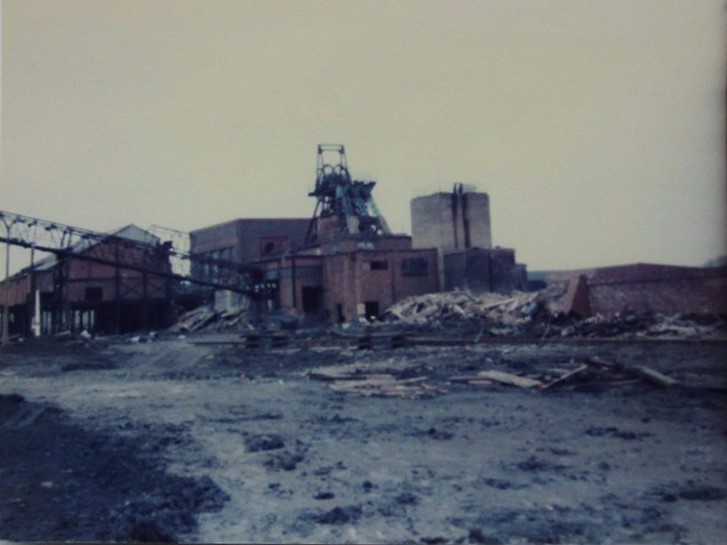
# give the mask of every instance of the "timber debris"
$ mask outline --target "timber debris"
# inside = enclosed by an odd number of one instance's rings
[[[530,322],[541,307],[542,301],[540,292],[528,293],[516,292],[511,295],[505,295],[494,293],[485,293],[477,296],[461,291],[455,291],[410,297],[389,308],[387,313],[396,320],[413,325],[423,325],[433,319],[450,319],[456,317],[463,320],[474,319],[483,319],[504,325],[520,325]]]
[[[566,291],[555,286],[536,292],[486,293],[476,294],[460,290],[408,297],[388,308],[379,319],[368,321],[362,318],[343,324],[317,330],[325,336],[341,338],[356,344],[359,349],[397,348],[412,344],[440,344],[438,340],[427,341],[435,330],[444,333],[438,337],[452,343],[457,333],[463,336],[461,344],[485,342],[489,339],[530,339],[543,341],[561,338],[588,339],[608,338],[630,340],[668,339],[693,340],[727,339],[727,320],[722,316],[672,315],[632,312],[628,308],[609,316],[598,314],[585,318],[567,313],[563,301]],[[236,332],[252,335],[279,332],[294,336],[304,335],[298,330],[296,318],[289,316],[270,316],[265,323],[253,326],[248,309],[217,311],[209,304],[183,314],[167,332],[174,334]],[[411,338],[418,333],[427,333],[415,342]]]
[[[390,307],[385,314],[386,323],[414,327],[435,328],[458,327],[470,324],[479,324],[479,331],[474,338],[475,342],[491,337],[527,337],[541,340],[556,338],[599,338],[642,339],[659,338],[696,340],[727,337],[727,321],[722,317],[715,316],[671,315],[632,312],[627,307],[622,312],[609,316],[599,314],[584,318],[566,312],[563,302],[565,295],[564,290],[554,287],[536,292],[515,292],[508,294],[490,293],[474,294],[460,290],[409,297]]]
[[[592,357],[571,368],[544,369],[538,373],[520,374],[494,369],[482,370],[472,374],[443,377],[446,382],[465,384],[478,387],[490,387],[499,384],[509,387],[515,387],[535,392],[544,392],[558,388],[600,389],[646,382],[662,388],[681,386],[678,381],[646,366],[629,366]],[[303,373],[306,378],[327,382],[330,389],[337,392],[354,394],[369,397],[396,397],[404,399],[416,399],[433,396],[447,391],[432,384],[434,377],[424,373],[414,377],[411,373],[400,376],[400,372],[375,365],[357,364],[339,365],[318,368]]]
[[[472,375],[463,376],[459,375],[450,377],[449,382],[464,383],[475,386],[490,386],[494,383],[498,383],[538,391],[544,391],[567,385],[578,387],[609,387],[637,383],[645,380],[659,387],[672,387],[680,385],[678,381],[646,366],[628,366],[615,362],[610,362],[595,357],[589,358],[583,363],[572,369],[565,369],[558,372],[548,371],[542,373],[538,376],[523,376],[497,370],[485,370]]]
[[[168,333],[176,333],[181,334],[188,333],[218,331],[227,331],[241,328],[246,329],[250,328],[246,310],[242,310],[238,312],[218,312],[209,306],[201,306],[182,315],[175,324],[168,329]]]
[[[335,392],[350,393],[368,397],[395,397],[403,399],[417,399],[425,397],[431,397],[440,393],[445,393],[446,390],[426,383],[428,377],[423,376],[401,379],[390,373],[378,373],[366,372],[363,367],[337,366],[316,369],[306,374],[311,379],[329,382],[329,388]]]

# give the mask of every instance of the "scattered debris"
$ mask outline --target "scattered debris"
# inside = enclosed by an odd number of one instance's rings
[[[180,317],[176,324],[175,324],[168,329],[172,333],[186,333],[198,331],[215,319],[217,315],[210,307],[203,306],[186,313]]]
[[[129,338],[129,342],[133,344],[142,343],[153,342],[159,339],[157,333],[152,331],[145,335],[136,335]]]
[[[495,382],[527,389],[535,389],[543,391],[572,382],[577,381],[578,386],[589,385],[613,386],[631,384],[646,380],[658,386],[669,387],[679,385],[678,381],[646,366],[628,367],[616,362],[609,362],[595,357],[587,358],[587,362],[579,365],[573,369],[563,371],[560,375],[554,378],[547,374],[538,378],[523,376],[496,370],[489,370],[481,371],[474,375],[456,375],[448,378],[449,382],[465,383],[475,386],[490,386]]]
[[[652,313],[636,313],[627,309],[611,316],[596,315],[583,318],[573,311],[566,299],[568,295],[563,287],[554,286],[538,292],[514,292],[510,294],[486,293],[475,295],[462,291],[443,292],[410,297],[390,307],[384,315],[388,322],[410,326],[441,327],[447,325],[457,326],[469,322],[480,324],[478,333],[474,338],[476,343],[485,337],[529,337],[543,339],[558,337],[646,339],[654,338],[695,339],[726,338],[727,334],[727,321],[724,317],[687,315],[664,315]]]
[[[442,389],[424,383],[428,378],[423,376],[400,379],[389,373],[367,373],[359,368],[346,368],[342,366],[327,367],[308,373],[309,378],[330,382],[329,388],[334,391],[344,393],[353,393],[364,396],[395,397],[406,399],[415,399],[434,395],[446,392]]]
[[[178,334],[208,331],[227,331],[240,329],[245,330],[252,328],[249,324],[247,316],[248,312],[246,309],[235,312],[229,311],[217,312],[209,306],[201,306],[182,315],[175,324],[168,329],[168,332]]]
[[[485,293],[477,296],[461,291],[455,291],[410,297],[394,305],[387,310],[388,316],[407,324],[422,325],[433,319],[443,320],[452,319],[482,319],[501,324],[515,326],[529,322],[540,308],[540,292],[528,293],[516,292],[510,296],[494,293]]]
[[[500,371],[491,370],[493,371],[482,371],[478,373],[478,377],[516,386],[523,388],[531,388],[539,386],[543,387],[543,383],[537,380],[532,379]]]
[[[532,388],[538,386],[544,386],[541,382],[537,380],[508,373],[502,371],[490,370],[485,370],[471,376],[454,376],[449,378],[449,382],[464,382],[471,385],[488,386],[495,382],[507,384],[525,388]]]
[[[708,523],[713,521],[715,542],[727,486],[715,478],[722,466],[715,446],[724,438],[722,422],[727,396],[702,390],[724,384],[725,343],[504,342],[472,344],[482,324],[469,331],[468,344],[418,346],[415,340],[402,349],[358,350],[352,341],[327,344],[332,336],[305,336],[314,346],[296,345],[297,333],[284,351],[248,350],[240,334],[212,335],[206,341],[235,340],[231,346],[177,342],[178,335],[161,335],[158,343],[130,344],[131,333],[80,349],[50,337],[3,350],[0,377],[4,392],[18,391],[60,403],[93,435],[48,443],[46,426],[55,415],[10,397],[0,415],[0,428],[8,437],[2,485],[10,491],[0,503],[0,516],[10,540],[136,540],[223,541],[240,534],[261,542],[296,539],[311,542],[357,540],[384,535],[397,542],[424,538],[450,543],[593,542],[606,535],[611,542],[700,540]],[[219,515],[220,526],[204,524],[199,535],[187,533],[208,493],[193,493],[190,481],[160,481],[163,475],[148,470],[168,466],[175,474],[220,479],[231,499]],[[600,502],[596,510],[585,509],[580,497],[563,497],[563,483],[575,482]],[[688,534],[671,512],[690,503],[701,515]],[[107,431],[131,441],[119,449],[97,439]],[[662,388],[647,378],[650,369],[680,383]],[[645,462],[671,456],[672,463],[643,471]],[[390,468],[386,458],[403,451],[407,455]],[[678,529],[671,534],[653,532],[667,523]],[[49,449],[62,449],[61,455],[37,458]],[[152,466],[136,466],[131,451]],[[222,491],[215,491],[210,500],[222,504]],[[522,499],[532,500],[538,511],[523,506]],[[451,393],[438,395],[430,387],[444,388]],[[629,527],[613,523],[628,519]]]
[[[640,366],[633,369],[635,372],[643,377],[659,386],[666,387],[670,387],[678,384],[679,382],[659,372],[645,366]]]
[[[557,378],[541,386],[541,390],[546,390],[552,387],[562,383],[572,378],[581,373],[589,368],[588,364],[583,364],[571,371],[569,371]]]

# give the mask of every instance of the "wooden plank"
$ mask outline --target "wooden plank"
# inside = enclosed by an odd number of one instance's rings
[[[475,379],[477,380],[472,380],[468,381],[468,384],[475,386],[491,386],[494,382],[490,380],[479,379]]]
[[[334,382],[329,384],[329,388],[337,392],[357,394],[363,396],[382,396],[406,398],[413,398],[423,396],[432,389],[426,388],[422,385],[417,385],[397,384],[395,381],[387,384],[375,384],[355,382]]]
[[[537,380],[532,379],[500,371],[491,370],[489,371],[482,371],[478,373],[478,378],[488,379],[499,382],[525,388],[530,388],[542,386],[543,383]]]
[[[407,379],[402,379],[396,380],[397,385],[398,384],[414,384],[422,382],[428,379],[429,378],[425,376],[421,376],[419,377],[414,377]]]
[[[320,380],[332,381],[335,380],[346,380],[356,376],[353,371],[349,370],[335,369],[318,369],[320,370],[315,370],[308,373],[309,378]]]
[[[487,304],[480,307],[480,312],[487,310],[496,308],[505,305],[512,303],[518,299],[516,298],[509,298],[498,302]]]
[[[465,383],[474,380],[481,380],[481,377],[478,375],[456,375],[458,376],[453,376],[448,378],[448,381],[453,382],[463,382]]]
[[[562,375],[546,384],[542,385],[541,390],[546,390],[554,386],[562,383],[568,380],[574,376],[579,374],[589,368],[589,364],[583,364],[575,369]]]
[[[622,364],[613,362],[609,362],[596,357],[589,357],[587,362],[614,370],[622,371],[631,373],[641,377],[657,385],[664,387],[670,387],[678,384],[678,381],[659,372],[646,366],[628,367]]]
[[[634,368],[634,371],[646,379],[655,384],[664,387],[669,387],[677,385],[678,381],[646,366],[641,366]]]

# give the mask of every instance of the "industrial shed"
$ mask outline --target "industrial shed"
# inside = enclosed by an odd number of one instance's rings
[[[61,253],[49,255],[35,262],[3,282],[0,292],[0,301],[4,308],[9,305],[9,335],[29,335],[34,325],[42,334],[85,330],[103,333],[121,333],[146,328],[166,327],[170,317],[170,281],[168,276],[171,271],[169,256],[159,238],[134,225],[129,225],[109,233],[106,239],[82,241]],[[117,255],[117,264],[110,264],[109,255]],[[123,241],[134,242],[127,246]]]

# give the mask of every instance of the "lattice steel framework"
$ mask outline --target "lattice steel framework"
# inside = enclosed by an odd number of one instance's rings
[[[113,234],[106,234],[0,210],[0,242],[44,252],[55,254],[60,261],[69,258],[92,261],[185,283],[232,291],[262,298],[268,297],[273,287],[264,282],[263,270],[237,262],[215,259],[191,254],[177,249],[170,240],[164,241],[148,232],[146,237],[134,240]],[[205,276],[191,273],[196,270],[205,270]],[[172,263],[178,263],[177,267],[172,267]],[[198,263],[199,267],[191,266]]]
[[[377,182],[353,180],[349,171],[344,146],[336,144],[320,144],[318,148],[317,169],[315,190],[308,195],[317,198],[316,205],[306,238],[307,242],[315,242],[318,238],[318,218],[333,218],[337,220],[338,235],[369,236],[390,235],[390,230],[384,218],[379,211],[372,196],[372,190]],[[337,154],[337,162],[329,162],[329,157]]]

